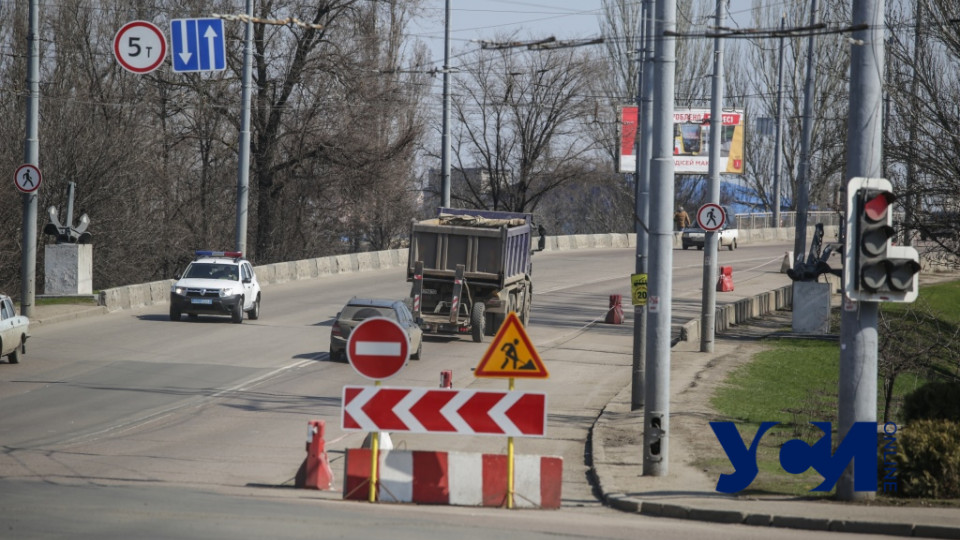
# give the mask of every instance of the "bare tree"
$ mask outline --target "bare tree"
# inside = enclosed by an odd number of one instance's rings
[[[810,167],[809,200],[812,208],[833,208],[837,193],[841,187],[845,155],[846,114],[848,101],[849,43],[843,34],[826,34],[815,39],[815,75],[813,137],[810,152]],[[783,205],[796,209],[797,200],[796,187],[800,166],[801,141],[808,42],[807,36],[786,38],[783,92],[784,102],[783,159],[781,189]],[[731,94],[756,97],[745,102],[749,119],[776,117],[778,38],[764,38],[750,41],[745,54],[740,55],[748,65],[741,69],[742,78],[732,83]],[[769,211],[773,208],[775,197],[773,190],[773,144],[772,133],[766,139],[753,130],[746,148],[746,169],[743,179],[750,192],[750,199],[740,201]],[[774,29],[779,27],[781,13],[785,16],[787,28],[809,25],[810,0],[791,0],[776,7],[754,0],[754,28]],[[829,27],[844,27],[849,19],[845,3],[821,3],[818,19]]]
[[[960,45],[955,24],[946,23],[956,18],[956,3],[946,0],[921,0],[913,3],[895,4],[890,19],[890,38],[888,42],[889,72],[887,90],[890,104],[885,133],[885,151],[889,162],[888,175],[895,183],[909,212],[906,226],[918,232],[921,240],[930,240],[922,247],[931,257],[943,257],[953,261],[960,255],[960,228],[957,224],[960,213],[960,162],[956,158],[960,153],[960,111],[956,108],[960,97]]]
[[[125,72],[113,57],[112,42],[118,28],[133,18],[152,21],[163,27],[170,18],[234,12],[236,2],[164,0],[148,3],[120,0],[107,6],[92,6],[84,0],[65,0],[41,9],[41,164],[45,182],[38,194],[42,228],[46,206],[64,207],[67,181],[77,182],[76,211],[89,213],[94,241],[94,289],[171,277],[196,248],[231,248],[234,238],[243,25],[227,21],[228,70],[199,74],[172,73],[167,65],[145,76]],[[413,151],[423,131],[419,104],[425,91],[415,76],[396,69],[425,55],[403,31],[419,0],[385,0],[376,2],[271,0],[256,3],[259,18],[282,19],[290,15],[323,28],[256,23],[250,215],[250,257],[259,263],[339,253],[360,244],[376,247],[396,244],[413,213]],[[24,137],[27,10],[24,3],[0,4],[0,39],[13,53],[0,57],[0,108],[8,119],[1,127],[0,153],[10,164],[21,161]],[[0,256],[7,262],[21,258],[21,204],[11,182],[0,189]],[[10,292],[19,289],[19,265],[0,265],[0,289]],[[40,239],[38,269],[42,285],[44,237]]]
[[[463,191],[452,195],[462,206],[517,211],[533,211],[545,194],[576,178],[579,161],[591,150],[592,142],[584,135],[583,123],[594,104],[584,100],[591,78],[596,74],[596,66],[587,52],[569,48],[543,51],[480,50],[468,57],[462,75],[454,81],[453,112],[459,126],[453,136],[453,156],[465,184]],[[466,174],[470,169],[479,169],[484,174]]]
[[[618,166],[620,152],[621,106],[636,104],[641,51],[646,47],[642,41],[642,3],[634,0],[604,0],[601,18],[601,30],[605,40],[603,60],[606,65],[593,80],[591,94],[603,97],[602,105],[596,108],[590,124],[598,145],[609,158],[615,171]],[[675,101],[678,108],[704,106],[709,104],[710,85],[707,76],[712,72],[711,55],[712,41],[696,38],[682,38],[677,40],[676,54],[677,66]],[[703,29],[709,24],[707,14],[715,3],[704,0],[680,0],[677,4],[677,31],[681,34]]]

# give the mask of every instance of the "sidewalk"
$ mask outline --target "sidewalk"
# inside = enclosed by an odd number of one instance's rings
[[[671,400],[668,474],[662,477],[642,477],[643,411],[630,412],[631,389],[629,384],[608,404],[593,427],[591,441],[594,473],[606,503],[617,509],[654,516],[705,521],[816,530],[919,537],[960,539],[960,508],[941,508],[918,505],[905,506],[816,500],[787,496],[736,497],[716,492],[717,478],[710,478],[693,464],[697,447],[716,442],[708,425],[714,414],[703,396],[708,396],[730,368],[745,362],[760,348],[759,339],[774,333],[789,333],[792,315],[791,311],[779,311],[716,335],[714,353],[699,353],[699,342],[682,341],[673,348],[671,356]]]

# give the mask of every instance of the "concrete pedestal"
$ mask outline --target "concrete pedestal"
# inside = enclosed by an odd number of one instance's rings
[[[45,271],[44,294],[49,295],[75,295],[92,294],[92,244],[75,244],[65,243],[48,245],[45,248]]]
[[[831,300],[830,295],[831,285],[827,283],[796,281],[793,285],[793,306],[792,331],[796,333],[808,333],[825,334],[829,333],[830,313]]]

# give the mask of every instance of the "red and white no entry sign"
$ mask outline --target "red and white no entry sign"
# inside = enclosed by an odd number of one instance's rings
[[[706,231],[716,231],[722,229],[725,219],[725,213],[723,209],[720,205],[713,203],[708,203],[701,206],[697,213],[697,222],[700,227]]]
[[[148,73],[158,68],[165,60],[167,45],[163,32],[156,26],[150,22],[137,20],[127,23],[117,32],[114,42],[114,53],[121,66],[127,70],[139,74]]]
[[[346,349],[348,361],[359,374],[372,380],[383,380],[396,375],[406,364],[410,350],[409,339],[404,329],[396,322],[388,318],[377,317],[363,320],[349,335]]]

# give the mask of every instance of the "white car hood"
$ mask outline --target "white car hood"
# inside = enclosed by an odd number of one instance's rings
[[[239,288],[237,282],[225,280],[215,279],[189,278],[184,278],[176,282],[175,287],[179,287],[195,289],[234,289]]]

